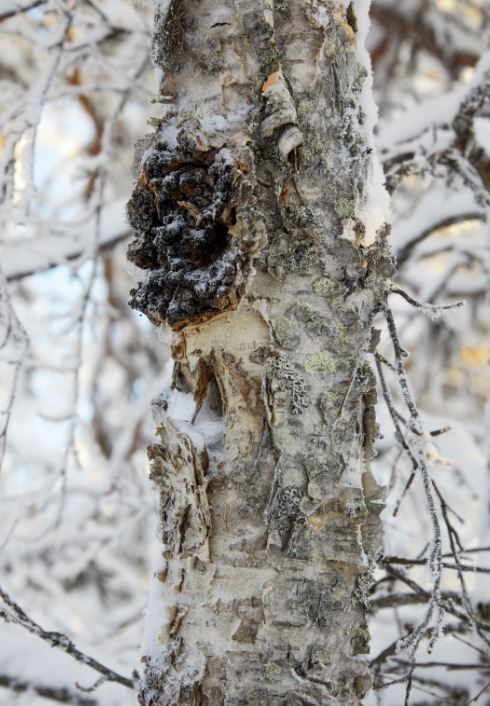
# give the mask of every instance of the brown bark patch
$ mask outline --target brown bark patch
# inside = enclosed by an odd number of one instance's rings
[[[267,78],[263,85],[262,89],[262,93],[266,93],[273,85],[277,84],[279,79],[279,75],[277,71],[275,71]]]

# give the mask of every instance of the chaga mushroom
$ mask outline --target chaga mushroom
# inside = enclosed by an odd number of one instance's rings
[[[186,132],[180,131],[175,149],[157,140],[142,162],[140,175],[128,204],[128,217],[130,224],[136,231],[136,239],[129,245],[128,259],[140,268],[149,271],[148,277],[131,291],[131,306],[145,313],[155,325],[165,322],[177,329],[187,324],[205,320],[229,308],[234,308],[243,292],[249,257],[240,250],[240,244],[232,233],[237,220],[234,198],[240,173],[230,160],[228,151],[199,149]]]

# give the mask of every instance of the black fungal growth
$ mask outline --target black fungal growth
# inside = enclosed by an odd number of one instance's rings
[[[236,222],[236,211],[233,201],[237,173],[226,150],[205,149],[189,132],[180,131],[176,145],[171,148],[156,136],[141,165],[140,175],[128,205],[128,219],[137,236],[128,248],[128,259],[140,268],[149,271],[147,279],[131,291],[131,306],[145,313],[154,324],[165,322],[177,329],[187,324],[203,321],[225,310],[236,306],[244,287],[244,271],[246,263],[232,230]]]

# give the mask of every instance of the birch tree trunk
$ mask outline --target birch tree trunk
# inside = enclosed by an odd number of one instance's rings
[[[153,323],[172,327],[173,388],[157,398],[159,442],[150,447],[151,477],[159,491],[162,558],[151,587],[144,648],[144,672],[139,701],[145,706],[201,705],[360,704],[371,683],[365,657],[368,647],[364,600],[372,559],[380,544],[380,492],[369,470],[376,425],[374,420],[375,378],[365,357],[371,346],[372,318],[383,302],[385,283],[392,267],[386,243],[385,194],[372,148],[373,115],[367,54],[363,46],[367,20],[367,2],[346,5],[340,0],[176,0],[157,6],[153,57],[161,72],[160,99],[170,105],[155,133],[140,145],[135,188],[127,210],[137,238],[130,246],[129,259],[148,274],[133,292],[132,306],[146,313]]]

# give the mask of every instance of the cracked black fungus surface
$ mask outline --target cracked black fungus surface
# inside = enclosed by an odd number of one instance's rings
[[[128,221],[136,232],[136,238],[128,247],[128,259],[141,269],[149,271],[147,278],[131,291],[131,306],[147,315],[150,320],[157,325],[165,321],[175,328],[206,319],[234,306],[241,293],[243,262],[237,243],[227,230],[236,223],[235,209],[232,205],[234,170],[224,151],[200,150],[180,132],[177,147],[170,149],[164,144],[155,143],[142,163],[141,173],[128,204]]]

